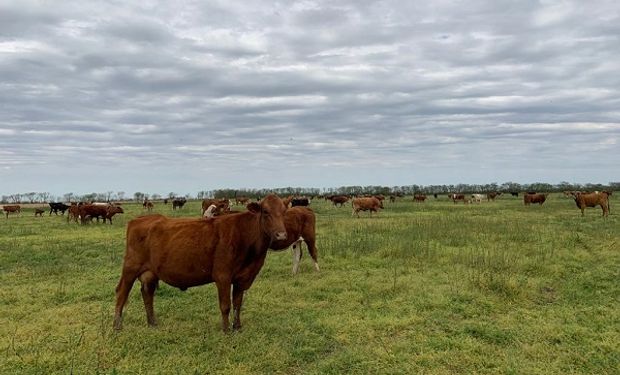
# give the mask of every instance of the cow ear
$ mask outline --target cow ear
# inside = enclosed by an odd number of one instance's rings
[[[262,208],[261,208],[260,204],[259,204],[255,202],[250,202],[252,203],[247,204],[247,207],[248,211],[255,213],[260,213]]]

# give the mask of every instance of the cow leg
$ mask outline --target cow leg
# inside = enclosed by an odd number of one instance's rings
[[[233,329],[238,331],[241,327],[240,315],[243,301],[244,289],[238,284],[233,284],[233,310],[234,312]]]
[[[314,238],[310,238],[310,236],[306,237],[304,237],[304,241],[305,241],[308,248],[309,253],[313,261],[315,270],[319,273],[320,269],[318,263],[318,254]],[[301,244],[300,246],[300,260],[301,258]]]
[[[141,283],[141,292],[145,308],[147,318],[147,322],[149,326],[156,326],[157,324],[154,313],[153,304],[154,298],[154,294],[158,284],[158,278],[151,271],[147,271],[140,275],[139,279]]]
[[[297,240],[292,246],[292,257],[293,263],[292,274],[295,275],[298,271],[299,266],[302,254],[301,245],[301,240]]]
[[[129,293],[130,292],[134,282],[138,276],[135,271],[131,270],[123,269],[122,275],[116,288],[116,302],[114,322],[114,329],[119,331],[122,327],[122,311],[127,301]]]
[[[218,290],[218,297],[222,320],[222,328],[224,332],[228,332],[230,329],[229,316],[231,304],[231,284],[229,280],[224,281],[216,281],[216,285]]]

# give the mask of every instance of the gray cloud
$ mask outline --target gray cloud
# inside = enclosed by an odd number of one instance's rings
[[[618,179],[612,172],[619,162],[620,9],[614,1],[578,2],[487,2],[312,1],[289,3],[258,1],[238,2],[125,3],[101,1],[79,6],[67,1],[53,5],[20,1],[0,4],[0,171],[3,177],[2,193],[37,190],[89,192],[109,189],[188,192],[215,187],[310,186],[337,186],[345,184],[384,184],[388,185],[507,181],[545,181],[606,182]]]

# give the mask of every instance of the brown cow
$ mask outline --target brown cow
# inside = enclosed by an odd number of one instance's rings
[[[128,222],[126,249],[121,277],[116,288],[116,300],[114,328],[118,330],[122,328],[122,311],[134,282],[138,278],[142,285],[141,290],[149,325],[156,325],[153,307],[154,293],[160,280],[181,290],[213,282],[217,285],[223,331],[229,331],[229,315],[231,304],[231,285],[234,310],[233,330],[241,327],[240,314],[244,291],[249,289],[264,263],[268,248],[274,240],[286,240],[287,234],[283,219],[286,209],[281,199],[274,195],[269,195],[259,203],[249,203],[247,211],[211,219],[168,218],[161,215],[142,216]]]
[[[229,202],[227,198],[223,198],[221,199],[204,199],[202,202],[202,209],[201,216],[204,216],[205,212],[211,205],[215,205],[217,209],[217,211],[228,211],[229,209]]]
[[[525,194],[524,195],[524,204],[529,207],[530,203],[538,203],[541,205],[545,202],[546,198],[548,195],[548,193],[543,194],[541,193],[527,193]]]
[[[105,220],[108,206],[91,204],[84,204],[78,206],[78,211],[80,219],[82,224],[91,223],[93,218],[96,218],[98,223],[100,218],[103,218],[105,224]]]
[[[296,206],[286,210],[284,217],[284,223],[287,233],[287,240],[273,241],[270,247],[273,250],[282,250],[286,249],[292,245],[293,249],[293,266],[292,273],[295,274],[298,272],[299,264],[302,256],[301,245],[302,241],[305,242],[309,253],[313,260],[316,271],[320,271],[317,256],[315,228],[315,213],[309,208],[301,206]]]
[[[362,198],[354,198],[352,201],[352,208],[353,206],[352,216],[356,214],[359,218],[359,211],[369,211],[370,218],[372,216],[372,212],[378,213],[379,208],[383,209],[382,202],[378,199],[374,197],[364,197]]]
[[[599,204],[601,206],[603,213],[602,212],[603,217],[607,217],[610,211],[609,196],[612,193],[605,191],[602,192],[584,193],[579,192],[575,193],[574,197],[577,207],[581,210],[582,216],[586,216],[584,212],[586,207],[595,207]]]
[[[458,203],[456,202],[462,199],[463,203],[467,203],[467,201],[464,194],[460,194],[452,193],[454,194],[449,194],[448,197],[453,200],[454,204]]]
[[[67,221],[68,223],[72,218],[77,224],[80,214],[79,209],[82,204],[83,203],[78,204],[74,203],[72,203],[68,210]]]
[[[43,213],[46,211],[40,208],[35,208],[34,213],[35,218],[37,216],[42,217]]]
[[[107,207],[106,213],[103,219],[104,224],[105,223],[107,219],[111,225],[112,223],[112,218],[115,214],[120,213],[124,213],[123,208],[119,206],[115,206],[114,205]]]
[[[490,201],[494,201],[496,197],[497,197],[503,193],[499,192],[490,192],[488,193],[487,194],[487,200]]]
[[[415,194],[414,197],[414,201],[420,203],[424,203],[424,202],[427,198],[428,197],[424,194]]]
[[[339,203],[341,208],[349,199],[349,197],[345,195],[334,195],[336,196],[331,196],[329,199],[331,200],[333,205],[336,206],[337,206]]]
[[[9,213],[17,213],[18,215],[18,217],[21,213],[21,206],[19,205],[6,205],[2,207],[6,215],[7,220],[8,219]]]

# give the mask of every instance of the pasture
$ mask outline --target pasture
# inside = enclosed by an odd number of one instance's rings
[[[311,203],[317,215],[317,243],[321,272],[315,272],[305,247],[299,274],[291,276],[291,251],[269,252],[265,265],[244,300],[242,331],[222,334],[215,284],[182,291],[161,283],[154,302],[160,327],[148,328],[137,281],[125,310],[123,331],[115,332],[112,328],[116,284],[120,275],[127,221],[143,213],[141,204],[124,204],[125,213],[115,217],[114,224],[77,225],[60,216],[33,217],[33,209],[24,209],[21,216],[0,219],[0,373],[7,374],[97,373],[116,374],[309,373],[313,374],[426,373],[577,373],[616,374],[620,365],[620,228],[618,192],[611,197],[611,215],[602,220],[600,207],[587,210],[583,219],[573,200],[554,193],[543,206],[524,207],[522,199],[503,195],[494,202],[470,205],[454,204],[443,195],[420,204],[407,197],[390,204],[376,217],[351,218],[351,203],[340,209],[320,199]],[[200,216],[200,201],[190,201],[180,211],[172,211],[170,205],[156,204],[153,211],[172,216]]]

